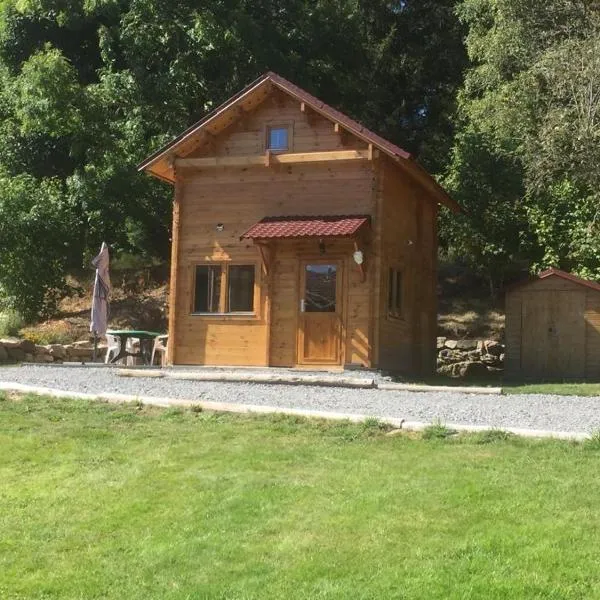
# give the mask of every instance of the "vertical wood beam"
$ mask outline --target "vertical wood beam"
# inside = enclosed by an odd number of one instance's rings
[[[179,243],[181,224],[180,218],[181,214],[181,205],[183,198],[183,181],[181,173],[174,167],[175,185],[174,194],[172,224],[171,251],[170,285],[169,292],[169,311],[168,328],[167,357],[167,364],[170,365],[176,364],[176,351],[177,345],[176,334],[177,312],[177,290],[178,282],[177,273],[179,265]]]
[[[371,348],[369,368],[379,368],[380,350],[380,337],[381,319],[385,310],[384,299],[381,294],[385,275],[382,271],[383,253],[383,231],[385,180],[385,161],[372,162],[373,176],[373,185],[372,198],[374,219],[373,228],[373,238],[371,254],[371,266],[369,270],[371,281],[371,287],[373,291],[370,297],[371,304],[370,309],[371,325],[369,335],[369,343]]]

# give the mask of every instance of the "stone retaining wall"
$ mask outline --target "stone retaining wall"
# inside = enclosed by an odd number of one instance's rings
[[[456,340],[443,337],[437,337],[437,372],[452,377],[480,377],[503,373],[505,345],[493,340]]]
[[[29,362],[45,363],[80,362],[90,362],[93,357],[93,343],[86,341],[81,341],[66,345],[57,344],[43,345],[37,345],[28,340],[12,338],[8,339],[0,339],[0,363]],[[97,350],[97,360],[103,360],[106,352],[106,344],[99,344]]]

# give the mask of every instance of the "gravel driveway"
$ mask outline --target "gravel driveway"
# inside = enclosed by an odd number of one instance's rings
[[[219,383],[168,379],[122,378],[111,368],[24,365],[0,368],[0,381],[42,386],[69,391],[92,393],[104,392],[222,402],[227,402],[363,414],[384,417],[397,417],[412,421],[430,422],[437,419],[449,424],[545,429],[553,431],[590,432],[600,429],[600,397],[553,396],[549,395],[473,395],[450,391],[425,393],[398,391],[243,383]]]

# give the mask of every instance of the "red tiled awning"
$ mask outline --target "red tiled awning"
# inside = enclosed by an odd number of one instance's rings
[[[331,237],[352,237],[362,228],[369,225],[371,217],[363,215],[352,215],[348,216],[299,216],[265,217],[254,225],[242,235],[240,239],[255,239],[259,240],[278,239],[320,238]]]

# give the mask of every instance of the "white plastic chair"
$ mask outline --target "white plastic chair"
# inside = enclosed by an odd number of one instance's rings
[[[167,348],[168,334],[164,334],[156,337],[154,341],[153,349],[152,351],[150,365],[154,365],[155,356],[158,352],[160,355],[160,366],[164,367],[166,363],[167,353]]]
[[[121,340],[118,336],[106,333],[105,335],[107,343],[107,350],[105,358],[105,364],[107,364],[120,352]],[[126,350],[129,352],[134,352],[134,344],[140,341],[136,338],[128,338],[126,346]],[[135,365],[135,357],[128,357],[126,359],[126,365]],[[122,364],[124,359],[120,359],[118,362]]]
[[[140,338],[134,338],[130,337],[127,339],[126,350],[129,352],[133,353],[140,350]],[[133,356],[127,356],[126,361],[127,366],[135,366],[137,363],[137,357]]]
[[[112,358],[118,354],[120,349],[120,339],[116,336],[109,334],[105,334],[106,339],[107,343],[107,349],[105,359],[105,364],[108,364]]]

